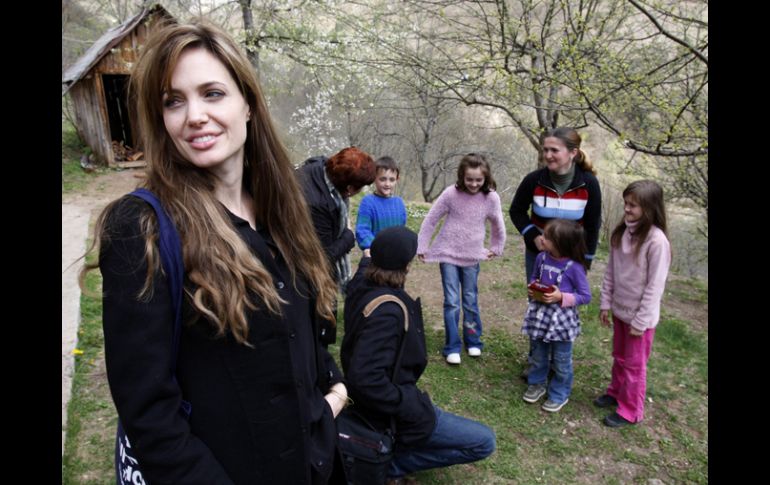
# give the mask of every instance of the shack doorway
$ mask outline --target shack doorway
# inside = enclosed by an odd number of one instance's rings
[[[136,149],[131,128],[127,95],[129,76],[125,75],[104,74],[102,77],[113,153],[116,162],[136,160],[135,155]]]

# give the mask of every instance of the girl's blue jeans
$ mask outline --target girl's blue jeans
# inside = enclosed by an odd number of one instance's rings
[[[447,263],[440,263],[444,300],[445,345],[443,349],[443,355],[446,356],[452,353],[460,353],[462,346],[458,330],[458,326],[460,322],[460,310],[462,305],[463,315],[462,325],[463,331],[463,338],[466,348],[476,347],[482,350],[483,344],[480,339],[482,334],[482,325],[478,305],[478,278],[480,267],[478,263],[472,266],[462,267]]]
[[[546,384],[551,364],[555,373],[548,384],[548,399],[556,403],[563,403],[570,395],[574,376],[572,355],[573,341],[556,341],[546,342],[541,339],[530,339],[531,357],[532,363],[528,377],[528,384]],[[549,357],[551,352],[553,356],[551,361]]]

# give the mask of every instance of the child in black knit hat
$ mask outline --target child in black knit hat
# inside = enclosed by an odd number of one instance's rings
[[[403,272],[403,277],[405,278],[410,263],[416,254],[417,244],[417,234],[403,226],[394,226],[383,230],[378,233],[371,245],[370,249],[371,253],[371,268],[375,267],[384,270],[398,273]]]
[[[391,429],[391,418],[395,425],[395,439],[394,456],[387,471],[387,484],[403,483],[404,476],[421,470],[477,461],[489,456],[495,450],[496,440],[494,432],[484,424],[444,411],[433,403],[427,393],[416,386],[427,365],[427,356],[420,300],[414,300],[403,290],[410,263],[415,256],[417,247],[417,235],[406,227],[396,226],[379,232],[371,245],[371,258],[363,258],[356,274],[348,285],[344,316],[345,334],[342,343],[340,355],[349,393],[356,411],[380,430]],[[398,354],[403,342],[403,351],[399,362]],[[374,481],[382,483],[379,477]]]

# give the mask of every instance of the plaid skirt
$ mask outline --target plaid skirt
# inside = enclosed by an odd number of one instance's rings
[[[522,333],[534,339],[541,339],[546,342],[555,341],[573,341],[580,333],[580,323],[578,311],[576,306],[563,308],[560,303],[553,303],[547,304],[532,300],[529,304],[524,319]]]

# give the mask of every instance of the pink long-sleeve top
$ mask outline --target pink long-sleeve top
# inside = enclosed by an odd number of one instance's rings
[[[432,206],[423,222],[419,232],[417,254],[424,254],[426,262],[442,262],[464,267],[473,265],[487,258],[487,250],[484,246],[486,230],[486,221],[490,220],[491,232],[489,249],[496,255],[502,255],[506,236],[499,195],[494,190],[484,195],[481,191],[473,195],[460,191],[453,185],[446,188]],[[446,215],[446,220],[432,244],[431,239],[437,224]]]
[[[608,262],[601,289],[600,310],[612,310],[613,315],[640,331],[656,327],[660,314],[660,306],[671,260],[670,244],[662,230],[653,225],[640,249],[638,258],[635,257],[631,228],[627,227],[621,239],[621,243],[618,248],[611,247]]]

